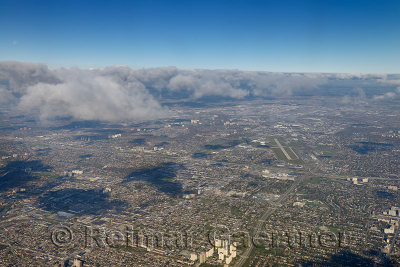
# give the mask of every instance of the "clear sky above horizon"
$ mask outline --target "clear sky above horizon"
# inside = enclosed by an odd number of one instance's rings
[[[400,73],[400,1],[332,1],[326,0],[304,1],[201,0],[197,1],[117,1],[82,1],[64,0],[38,1],[2,0],[0,4],[0,61],[7,60],[42,62],[54,67],[66,66],[97,67],[123,64],[134,68],[168,66],[183,68],[232,69],[298,72],[347,72],[376,73]]]

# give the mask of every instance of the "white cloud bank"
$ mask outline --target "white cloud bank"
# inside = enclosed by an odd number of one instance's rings
[[[320,86],[334,81],[375,80],[388,84],[386,75],[336,74],[318,74],[255,72],[232,70],[181,70],[174,67],[141,69],[134,70],[124,66],[117,66],[100,69],[85,70],[74,68],[64,68],[52,70],[43,64],[16,62],[0,62],[0,106],[8,106],[24,114],[31,114],[43,120],[59,117],[69,116],[75,119],[89,120],[122,121],[157,118],[168,113],[168,109],[161,104],[164,99],[172,96],[176,99],[188,99],[195,100],[203,97],[212,96],[228,97],[237,99],[241,99],[248,96],[263,97],[289,96],[295,94],[312,95]],[[398,91],[377,96],[372,99],[379,100],[394,97]]]
[[[112,77],[105,76],[101,76],[89,71],[75,70],[63,70],[57,74],[63,82],[55,84],[39,83],[27,88],[26,94],[21,97],[18,108],[25,111],[33,110],[38,112],[40,119],[48,119],[60,116],[71,116],[74,118],[86,120],[101,120],[112,121],[136,119],[151,118],[157,117],[164,111],[161,106],[148,92],[141,83],[135,82],[129,82],[122,85],[114,80]]]

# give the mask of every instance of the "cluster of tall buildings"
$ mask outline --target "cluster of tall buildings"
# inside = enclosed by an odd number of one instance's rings
[[[191,254],[190,259],[193,261],[197,261],[195,260],[199,259],[199,263],[201,264],[206,262],[208,258],[212,257],[216,254],[219,263],[223,263],[227,265],[231,263],[233,259],[237,256],[236,245],[235,243],[231,244],[228,240],[222,240],[216,239],[215,242],[215,246],[206,251],[201,252],[197,258],[197,254],[193,253]]]
[[[400,217],[400,208],[398,207],[392,206],[389,210],[384,212],[385,215],[393,216],[398,217]]]
[[[218,260],[222,262],[224,262],[224,260],[226,264],[230,264],[232,260],[232,259],[236,257],[236,246],[233,244],[229,244],[228,240],[216,240],[216,244],[215,245],[218,249]]]
[[[54,267],[69,267],[67,266],[74,267],[83,267],[83,263],[82,261],[78,259],[74,259],[72,263],[72,264],[71,266],[68,260],[60,262],[61,263],[55,263]]]

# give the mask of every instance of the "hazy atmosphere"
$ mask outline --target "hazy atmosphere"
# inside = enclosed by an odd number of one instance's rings
[[[0,63],[0,98],[4,107],[10,108],[12,112],[29,114],[40,120],[45,120],[63,117],[86,120],[125,121],[140,119],[152,119],[161,117],[168,113],[168,107],[164,105],[165,100],[176,101],[201,100],[205,101],[209,97],[217,97],[234,99],[246,99],[275,97],[329,95],[342,97],[343,104],[357,100],[372,101],[378,101],[398,98],[400,82],[400,75],[370,74],[291,73],[265,72],[230,70],[177,69],[173,67],[138,69],[132,69],[126,66],[114,66],[98,69],[61,68],[57,69],[51,69],[44,64],[8,61]],[[337,86],[334,90],[325,89]],[[376,87],[371,90],[371,84]]]
[[[400,267],[400,1],[344,0],[176,0],[170,1],[148,0],[40,0],[1,0],[0,5],[0,266],[106,267],[111,266],[159,267],[362,266]]]

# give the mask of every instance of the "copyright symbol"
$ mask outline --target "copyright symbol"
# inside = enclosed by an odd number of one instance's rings
[[[69,227],[65,226],[60,226],[56,228],[51,232],[51,239],[52,243],[58,247],[63,247],[68,245],[72,242],[74,237],[73,234],[72,230]]]

